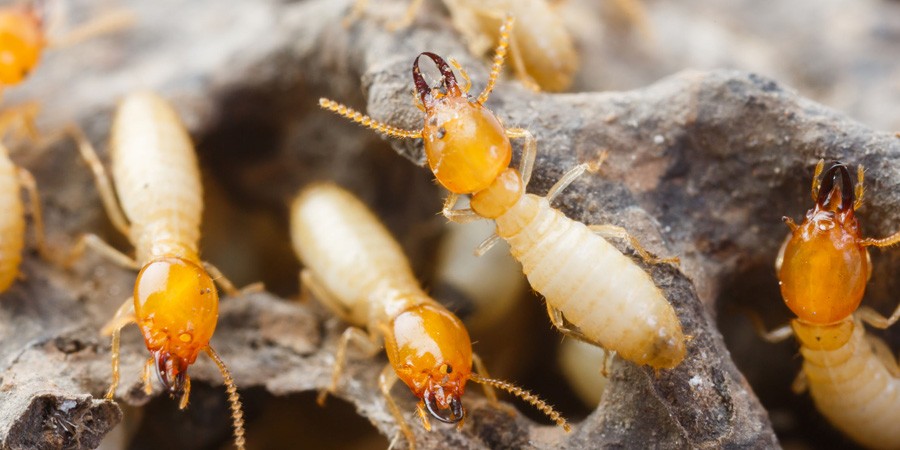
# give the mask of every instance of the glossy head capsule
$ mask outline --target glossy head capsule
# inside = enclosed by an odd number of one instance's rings
[[[207,347],[215,329],[218,315],[218,295],[212,280],[200,266],[184,259],[171,257],[155,260],[144,266],[137,277],[134,293],[134,304],[137,321],[145,340],[148,350],[152,353],[159,378],[173,395],[183,391],[187,367],[194,363],[199,353]]]
[[[0,12],[0,86],[17,84],[25,79],[38,63],[45,44],[42,27],[40,19],[32,10],[24,8],[8,8]]]
[[[849,172],[844,164],[836,164],[824,173],[815,206],[807,212],[803,222],[794,229],[782,251],[778,273],[783,297],[787,305],[798,318],[809,323],[824,325],[836,323],[853,313],[860,305],[871,270],[867,249],[861,244],[860,230],[854,211],[854,189]],[[834,183],[839,176],[841,181],[841,187]]]
[[[414,60],[413,75],[415,86],[426,112],[422,136],[429,166],[440,183],[450,191],[458,194],[473,193],[488,187],[499,174],[505,170],[511,161],[512,149],[503,127],[495,116],[478,102],[470,101],[462,92],[451,69],[444,59],[430,52],[423,52]],[[425,81],[419,69],[419,59],[423,56],[430,58],[437,66],[442,76],[441,88],[432,88]]]

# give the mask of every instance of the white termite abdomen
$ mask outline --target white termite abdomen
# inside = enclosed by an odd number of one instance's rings
[[[865,330],[861,322],[856,320],[851,339],[844,345],[834,350],[814,350],[801,345],[800,351],[804,358],[803,369],[811,395],[819,411],[835,426],[858,442],[869,448],[900,448],[900,429],[897,425],[897,415],[900,410],[900,380],[890,373],[881,361],[877,358],[865,336]]]
[[[136,260],[143,263],[160,256],[175,256],[197,259],[202,209],[202,189],[196,155],[189,136],[177,114],[165,100],[153,93],[136,93],[125,98],[119,108],[114,121],[111,142],[112,173],[120,203],[131,224],[131,240],[136,249]]]
[[[685,356],[684,338],[679,320],[672,307],[650,277],[643,269],[582,223],[572,220],[553,208],[545,198],[526,194],[502,216],[496,219],[498,234],[509,243],[513,256],[523,265],[523,271],[534,289],[545,297],[548,304],[557,309],[589,339],[631,361],[659,368],[672,368]]]
[[[15,280],[18,274],[24,246],[25,223],[24,210],[17,173],[17,168],[10,159],[6,148],[0,144],[0,292],[4,292]]]
[[[293,202],[291,215],[292,239],[295,250],[304,264],[323,285],[350,313],[355,325],[363,326],[389,319],[410,305],[429,301],[416,280],[402,249],[378,219],[353,195],[332,184],[318,184],[305,189]]]

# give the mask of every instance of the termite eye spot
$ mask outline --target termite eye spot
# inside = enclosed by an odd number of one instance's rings
[[[179,335],[179,340],[184,343],[188,343],[192,340],[192,336],[188,333],[183,333]]]
[[[450,373],[452,373],[452,365],[451,367],[448,363],[446,366],[446,370],[445,372],[449,374]]]
[[[437,132],[437,138],[439,139],[443,139],[443,138],[446,134],[446,130],[444,127],[440,127]]]

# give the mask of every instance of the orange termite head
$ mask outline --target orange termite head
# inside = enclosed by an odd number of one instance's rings
[[[153,355],[158,376],[163,385],[175,396],[183,391],[187,377],[186,370],[196,359],[200,351],[207,347],[216,327],[218,312],[218,296],[213,281],[204,269],[195,262],[177,257],[168,257],[154,260],[145,265],[137,276],[134,292],[134,305],[136,321],[141,329],[147,348]]]
[[[446,423],[456,423],[462,420],[465,414],[461,399],[472,369],[472,354],[470,338],[462,322],[451,313],[435,305],[423,304],[412,308],[398,315],[392,322],[392,333],[387,337],[385,346],[388,357],[398,376],[424,404],[428,412],[436,419]]]
[[[0,86],[12,85],[20,82],[25,79],[38,63],[45,43],[40,4],[26,7],[11,7],[0,10]]]
[[[816,198],[815,206],[807,212],[805,219],[799,226],[792,226],[793,231],[782,248],[776,263],[782,294],[788,307],[804,322],[822,325],[833,324],[847,317],[855,311],[862,299],[870,272],[870,264],[867,250],[861,243],[859,225],[854,212],[854,187],[847,167],[840,163],[835,163],[824,173]],[[840,187],[834,183],[839,176],[841,183]]]
[[[416,91],[423,104],[426,114],[422,135],[429,165],[439,182],[451,192],[459,194],[474,193],[489,186],[493,181],[510,163],[512,152],[511,145],[499,120],[478,102],[470,101],[460,88],[450,67],[444,59],[430,52],[423,52],[415,59],[412,72]],[[419,68],[419,58],[426,56],[436,64],[442,76],[440,88],[432,88],[424,79]]]

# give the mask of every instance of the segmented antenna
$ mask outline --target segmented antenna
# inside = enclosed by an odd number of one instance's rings
[[[534,406],[542,412],[567,432],[571,432],[571,427],[558,411],[534,394],[526,390],[508,382],[483,377],[472,372],[469,379],[478,383],[487,385],[504,390],[518,397]]]
[[[324,98],[320,98],[319,103],[320,107],[329,110],[355,122],[381,133],[398,138],[420,138],[422,135],[422,130],[410,131],[391,126],[377,121],[355,110],[337,102]]]
[[[480,104],[484,104],[487,100],[494,87],[503,65],[509,43],[509,36],[512,31],[514,24],[514,16],[507,15],[500,30],[500,39],[493,58],[493,61],[488,83],[482,93],[478,96],[477,101]]]
[[[225,364],[212,347],[208,346],[205,349],[207,353],[216,364],[222,374],[231,409],[234,428],[235,444],[236,448],[240,450],[245,450],[245,433],[242,406],[236,386],[232,377]]]

